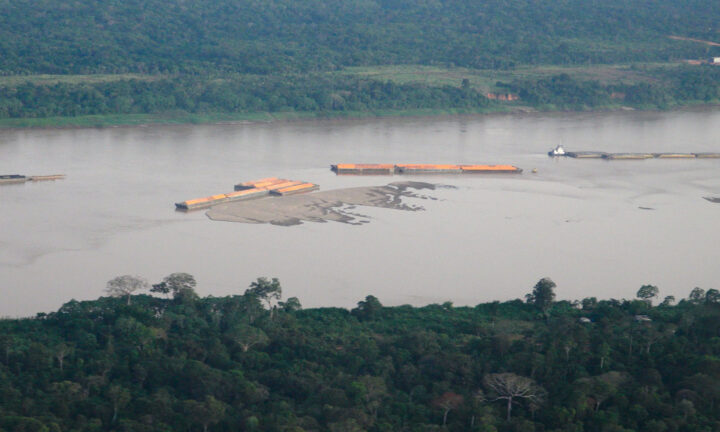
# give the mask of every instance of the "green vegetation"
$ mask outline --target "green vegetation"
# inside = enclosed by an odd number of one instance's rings
[[[114,297],[65,304],[56,312],[18,320],[0,320],[0,431],[328,431],[708,431],[718,430],[720,421],[720,295],[717,290],[694,288],[688,298],[675,305],[672,296],[653,307],[658,287],[643,285],[636,300],[599,300],[590,297],[579,302],[555,301],[555,284],[547,277],[538,282],[525,301],[483,303],[473,307],[454,307],[450,302],[422,307],[384,307],[378,298],[369,295],[352,310],[329,308],[302,310],[298,298],[283,299],[279,280],[259,278],[240,296],[198,298],[193,276],[176,272],[149,289],[163,298],[137,293],[150,286],[141,278],[123,275],[108,282],[107,292]]]
[[[303,1],[275,0],[260,2],[225,0],[186,2],[181,0],[108,2],[81,0],[60,5],[44,0],[0,1],[0,125],[132,124],[139,120],[173,122],[258,118],[325,116],[431,111],[440,112],[478,112],[523,109],[602,109],[626,106],[638,108],[666,108],[693,103],[719,103],[718,66],[682,66],[682,59],[704,59],[720,55],[720,46],[700,42],[717,40],[720,11],[710,0],[656,0],[650,6],[619,0],[596,2],[573,0],[559,2],[446,0],[442,1],[371,0]],[[509,93],[520,95],[519,102],[496,102],[484,98],[487,93]]]

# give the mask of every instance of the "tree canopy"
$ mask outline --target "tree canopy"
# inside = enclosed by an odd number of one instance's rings
[[[190,302],[132,292],[130,305],[123,297],[106,297],[91,301],[70,301],[55,312],[28,319],[0,319],[0,431],[209,431],[242,430],[285,431],[535,431],[711,431],[719,425],[720,381],[720,304],[710,301],[695,302],[696,289],[690,298],[655,306],[640,300],[553,301],[543,317],[534,304],[516,300],[457,307],[449,303],[423,306],[384,306],[376,296],[366,296],[355,309],[277,307],[272,314],[254,294],[198,298]],[[272,279],[265,279],[254,286],[273,285]],[[650,319],[635,320],[639,310]]]

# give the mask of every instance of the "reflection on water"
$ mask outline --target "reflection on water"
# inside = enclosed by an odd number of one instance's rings
[[[597,113],[516,115],[444,118],[317,121],[278,124],[151,127],[68,130],[0,130],[0,174],[67,173],[66,180],[0,187],[0,285],[2,292],[0,315],[18,316],[54,309],[71,298],[90,299],[101,295],[106,281],[120,274],[140,274],[154,282],[175,271],[195,274],[201,294],[223,295],[243,292],[256,276],[280,277],[286,296],[298,296],[305,306],[331,305],[350,306],[371,293],[387,304],[422,304],[452,300],[456,305],[523,297],[540,277],[551,276],[558,285],[559,298],[631,297],[643,283],[659,285],[662,295],[686,296],[693,287],[717,287],[719,279],[720,206],[702,198],[720,196],[720,160],[679,160],[609,161],[547,158],[546,152],[560,143],[568,150],[618,152],[719,152],[720,144],[710,131],[720,129],[720,109],[663,113]],[[266,177],[301,178],[320,185],[321,190],[387,184],[387,177],[333,175],[330,164],[347,163],[452,163],[513,164],[526,170],[519,176],[439,176],[406,178],[456,186],[432,191],[438,201],[407,202],[425,207],[425,212],[400,212],[387,209],[358,207],[372,222],[360,226],[311,223],[290,227],[213,222],[202,213],[175,213],[173,202],[232,191],[237,182]]]

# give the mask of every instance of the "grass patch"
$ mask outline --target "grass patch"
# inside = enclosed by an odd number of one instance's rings
[[[170,77],[163,75],[127,74],[102,74],[80,75],[52,75],[43,74],[39,75],[24,75],[0,76],[0,86],[16,86],[25,83],[30,83],[38,85],[50,85],[59,83],[72,84],[89,84],[130,80],[152,81]]]
[[[505,91],[500,87],[496,86],[497,82],[510,82],[516,80],[544,78],[560,74],[567,74],[577,80],[595,80],[604,84],[617,83],[633,84],[640,82],[649,82],[657,80],[652,77],[652,72],[658,68],[677,67],[682,63],[642,63],[644,64],[573,66],[523,66],[510,70],[482,70],[462,68],[446,68],[433,66],[407,65],[360,67],[349,67],[338,73],[394,82],[400,84],[421,84],[429,86],[438,86],[447,85],[457,87],[461,85],[463,80],[467,79],[472,86],[486,92]]]

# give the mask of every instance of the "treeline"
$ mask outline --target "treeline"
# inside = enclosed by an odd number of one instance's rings
[[[384,307],[376,297],[368,296],[353,310],[330,308],[303,310],[297,298],[283,300],[279,281],[259,278],[240,296],[198,298],[193,276],[174,273],[150,290],[163,298],[136,293],[147,286],[141,279],[125,275],[107,283],[110,296],[93,301],[70,301],[56,312],[27,319],[0,321],[0,430],[5,431],[278,431],[475,431],[490,432],[573,431],[605,432],[712,431],[720,429],[720,291],[695,289],[675,306],[671,295],[656,306],[651,305],[659,290],[650,284],[639,288],[637,300],[598,300],[590,297],[578,302],[555,301],[555,284],[547,278],[538,282],[524,301],[493,302],[470,307],[455,307],[450,302],[422,307]]]
[[[21,118],[115,114],[210,113],[300,112],[313,113],[355,111],[428,109],[480,109],[494,104],[466,81],[457,87],[383,81],[342,74],[279,75],[277,76],[240,75],[229,78],[218,78],[186,75],[143,80],[139,79],[89,83],[62,83],[48,84],[28,82],[11,86],[0,87],[0,118]],[[620,106],[663,109],[692,102],[715,103],[720,102],[720,67],[706,65],[656,69],[651,73],[657,79],[628,84],[622,83],[603,83],[575,78],[565,74],[544,78],[518,80],[508,83],[497,82],[498,87],[519,96],[518,104],[545,109],[587,109]]]
[[[558,108],[577,109],[621,105],[642,108],[667,108],[692,102],[717,103],[720,99],[720,67],[708,65],[702,66],[687,66],[664,69],[655,69],[653,74],[657,79],[629,84],[623,83],[603,84],[597,81],[574,79],[565,73],[547,78],[527,80],[518,80],[511,83],[498,83],[502,86],[518,94],[521,100],[531,105],[541,107],[551,105]]]
[[[331,2],[316,0],[268,0],[264,1],[204,0],[189,2],[181,0],[129,0],[121,2],[101,2],[86,0],[59,3],[49,0],[0,1],[0,73],[6,75],[29,74],[78,74],[235,72],[257,74],[326,71],[345,66],[390,64],[442,64],[484,69],[510,68],[522,64],[595,64],[661,61],[705,57],[718,52],[717,48],[695,43],[667,39],[670,34],[712,40],[717,37],[720,11],[712,0],[656,0],[646,4],[621,0],[542,2],[525,0],[339,0]]]
[[[129,80],[82,84],[57,83],[48,85],[28,82],[16,86],[0,87],[0,118],[16,118],[110,114],[157,113],[180,111],[195,113],[283,112],[367,111],[379,109],[455,108],[476,108],[489,105],[485,96],[468,87],[430,86],[415,84],[400,84],[351,77],[291,76],[245,76],[229,79],[214,79],[185,76],[171,79],[145,80]]]

